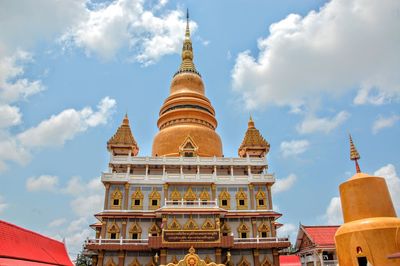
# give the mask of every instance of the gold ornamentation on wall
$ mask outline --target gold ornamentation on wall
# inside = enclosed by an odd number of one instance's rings
[[[247,238],[250,231],[250,230],[246,223],[242,222],[241,223],[238,228],[237,230],[239,234],[239,237],[242,238]]]
[[[122,193],[119,189],[118,186],[114,191],[111,196],[112,201],[111,204],[111,209],[121,209],[122,199]]]
[[[225,209],[230,209],[230,195],[226,187],[219,195],[219,206]]]
[[[154,263],[154,258],[152,257],[150,257],[150,261],[145,265],[148,266],[157,266],[155,262]]]
[[[211,258],[207,255],[204,260],[206,264],[207,263],[208,264],[212,262]]]
[[[153,222],[153,224],[151,226],[150,228],[149,226],[148,233],[153,236],[158,236],[161,232],[161,230],[156,223],[157,222]]]
[[[262,262],[261,261],[261,266],[273,266],[272,262],[269,260],[267,254]]]
[[[137,187],[135,191],[133,193],[131,197],[131,209],[143,209],[143,200],[144,196],[140,188],[141,187]]]
[[[263,191],[262,191],[260,187],[259,187],[255,197],[256,197],[256,203],[257,209],[267,209],[266,201],[267,201],[266,193]]]
[[[242,255],[242,257],[238,264],[236,265],[239,266],[251,266],[250,262],[248,261],[247,260],[244,255],[243,257]]]
[[[149,195],[149,209],[156,209],[160,208],[161,195],[160,194],[154,186],[153,189],[151,193]]]
[[[193,191],[191,186],[189,186],[188,189],[184,195],[184,200],[187,201],[195,201],[197,198],[197,196],[195,192]]]
[[[248,204],[247,195],[243,190],[243,188],[239,188],[239,190],[236,194],[236,201],[237,209],[248,209]]]
[[[201,201],[208,201],[210,200],[210,196],[208,191],[204,188],[202,192],[200,193],[199,197]]]
[[[180,201],[182,199],[181,194],[177,189],[176,186],[172,192],[171,191],[170,199],[174,201]]]
[[[179,261],[175,255],[172,257],[172,259],[170,263],[177,264]]]
[[[210,230],[215,229],[214,225],[208,217],[203,224],[201,228],[204,230]]]
[[[118,226],[114,221],[109,227],[108,230],[108,238],[111,239],[117,239],[119,238],[120,230]]]
[[[189,219],[184,226],[184,229],[187,230],[198,230],[199,228],[196,222],[192,217],[191,215]]]
[[[131,226],[129,232],[131,234],[131,238],[134,239],[141,239],[141,237],[142,229],[140,225],[135,221]]]
[[[131,263],[131,264],[128,265],[130,266],[141,266],[141,265],[137,259],[137,257],[135,257]]]
[[[168,225],[168,229],[171,230],[179,230],[181,229],[181,225],[179,223],[176,219],[175,217],[174,217],[172,222]]]
[[[190,136],[189,134],[179,148],[179,152],[181,156],[186,157],[193,157],[197,156],[198,147]]]
[[[222,226],[221,225],[221,229],[222,235],[224,235],[229,236],[231,232],[231,228],[227,221],[226,220]]]

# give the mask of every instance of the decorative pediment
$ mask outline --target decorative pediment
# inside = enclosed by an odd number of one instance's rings
[[[134,222],[131,226],[129,232],[132,233],[138,233],[138,234],[142,232],[142,229],[140,225],[136,222]]]
[[[116,266],[116,265],[113,260],[112,258],[109,258],[106,263],[105,266]]]
[[[267,255],[266,255],[264,259],[261,263],[261,266],[273,266],[272,262],[270,261]]]
[[[243,221],[239,226],[237,230],[239,233],[244,232],[249,232],[250,230],[248,226]]]
[[[191,186],[189,186],[188,189],[184,195],[184,200],[186,200],[193,201],[197,199],[197,196],[195,192],[193,191]]]
[[[149,234],[158,234],[162,231],[161,230],[158,225],[154,222],[153,223],[149,228],[148,231]]]
[[[266,193],[259,188],[256,194],[256,199],[266,199]]]
[[[173,200],[181,200],[182,198],[181,193],[177,190],[176,186],[175,188],[172,192],[170,197],[172,201]]]
[[[180,155],[186,157],[192,157],[197,156],[198,147],[190,136],[187,136],[183,143],[180,145],[179,150]]]
[[[244,257],[243,255],[241,259],[237,265],[238,266],[251,266],[250,262],[247,260],[245,256]]]
[[[176,219],[175,217],[174,217],[172,222],[168,225],[168,229],[171,230],[179,230],[181,229],[181,225],[179,223]]]
[[[130,266],[141,266],[141,265],[137,259],[136,256],[131,263],[131,264],[128,265]]]
[[[189,250],[189,253],[181,260],[177,262],[172,262],[167,264],[166,266],[226,266],[223,264],[216,264],[215,262],[211,262],[211,259],[206,257],[207,263],[206,261],[201,259],[195,252],[195,250],[192,246]],[[159,266],[163,266],[165,265],[161,265]],[[251,265],[246,265],[249,266]]]
[[[243,188],[239,188],[239,190],[236,194],[236,198],[239,199],[247,199],[247,195],[243,190]]]
[[[149,195],[149,199],[159,199],[157,200],[161,199],[161,195],[160,194],[154,186],[153,189]]]
[[[221,230],[223,233],[227,233],[227,234],[231,233],[231,229],[230,225],[226,222],[225,221],[221,228]]]
[[[201,228],[204,230],[210,230],[215,229],[214,226],[214,225],[211,221],[211,220],[207,218],[203,224]]]
[[[258,228],[258,231],[261,232],[269,232],[270,230],[268,225],[264,222],[262,222]]]
[[[200,199],[200,200],[204,201],[208,201],[210,200],[210,196],[208,191],[205,189],[200,193],[199,197]]]
[[[184,229],[187,230],[198,230],[199,228],[197,224],[193,218],[191,216],[184,226]]]
[[[219,195],[219,199],[224,199],[228,200],[230,199],[230,195],[228,191],[227,190],[227,189],[223,190]]]
[[[120,230],[117,224],[114,222],[110,227],[109,225],[108,232],[111,233],[119,233],[120,231]]]
[[[135,191],[133,193],[131,197],[133,199],[143,199],[144,197],[144,196],[140,188],[141,187],[137,187]]]

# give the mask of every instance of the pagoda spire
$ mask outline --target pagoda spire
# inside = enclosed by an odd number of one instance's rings
[[[139,152],[139,148],[133,136],[130,126],[128,116],[126,113],[120,126],[115,133],[110,139],[107,143],[107,149],[115,155],[126,155],[130,154],[135,157]]]
[[[256,127],[251,115],[250,116],[248,123],[248,128],[246,132],[243,140],[239,148],[238,153],[240,157],[247,157],[245,156],[254,157],[265,157],[269,151],[270,147],[270,145],[264,138]]]
[[[196,68],[193,61],[193,54],[192,43],[190,34],[189,17],[189,12],[187,8],[186,21],[186,26],[185,37],[182,49],[182,53],[181,58],[182,56],[182,61],[179,69],[176,73],[175,75],[176,75],[183,72],[191,72],[200,75],[196,69]]]
[[[361,158],[353,142],[351,134],[349,134],[350,146],[350,160],[356,161],[355,162],[356,172],[359,173],[361,172],[358,162],[359,159]]]

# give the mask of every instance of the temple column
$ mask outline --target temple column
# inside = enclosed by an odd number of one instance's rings
[[[161,249],[160,252],[160,263],[158,264],[162,265],[166,265],[167,263],[166,264],[167,260],[167,250],[165,249]]]
[[[122,249],[119,253],[118,258],[118,266],[124,266],[125,257],[125,253]]]
[[[166,183],[163,185],[163,189],[164,199],[167,200],[168,200],[168,191],[169,185],[170,184]],[[166,203],[167,202],[163,203],[166,204]]]
[[[91,265],[93,266],[97,266],[98,258],[98,256],[94,256],[92,257],[92,261]]]
[[[215,251],[215,257],[216,261],[214,261],[218,264],[221,264],[222,263],[221,260],[221,248],[216,248]]]
[[[258,249],[253,249],[253,254],[254,266],[259,266],[260,264],[259,256],[259,252]]]
[[[250,194],[249,196],[250,198],[250,204],[251,210],[252,210],[256,209],[254,207],[254,185],[252,184],[250,184],[248,185]]]
[[[273,249],[273,265],[276,266],[280,266],[279,257],[278,251],[277,249]]]
[[[102,221],[101,234],[101,238],[104,239],[106,238],[106,229],[107,231],[106,225],[107,225],[106,221]]]
[[[257,236],[257,225],[256,220],[252,218],[251,220],[252,226],[253,239],[254,238],[258,237]]]
[[[123,239],[127,238],[126,236],[127,222],[125,218],[122,222],[122,235],[121,235]]]
[[[124,208],[124,210],[128,210],[129,195],[129,191],[130,185],[129,183],[126,183],[125,186],[124,202],[123,210]]]
[[[108,205],[109,199],[110,185],[111,184],[107,183],[105,185],[105,197],[104,206],[104,210],[107,210],[109,208]]]
[[[211,200],[216,200],[217,197],[216,192],[216,186],[213,182],[213,184],[211,184],[211,191],[212,193]]]
[[[98,256],[97,266],[103,266],[104,255],[104,251],[102,250],[100,250]]]
[[[271,210],[273,209],[272,201],[271,186],[272,185],[268,184],[266,185],[268,197],[268,209]]]

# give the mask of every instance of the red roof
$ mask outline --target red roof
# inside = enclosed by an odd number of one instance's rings
[[[0,265],[3,266],[14,266],[12,265],[24,266],[55,265],[71,266],[73,265],[67,253],[64,243],[47,237],[34,232],[0,220]]]
[[[335,245],[335,242],[334,237],[336,232],[339,227],[340,226],[302,226],[307,234],[316,245],[320,246],[324,246]]]
[[[280,255],[279,257],[280,265],[283,266],[301,266],[301,262],[299,257],[296,255]]]

